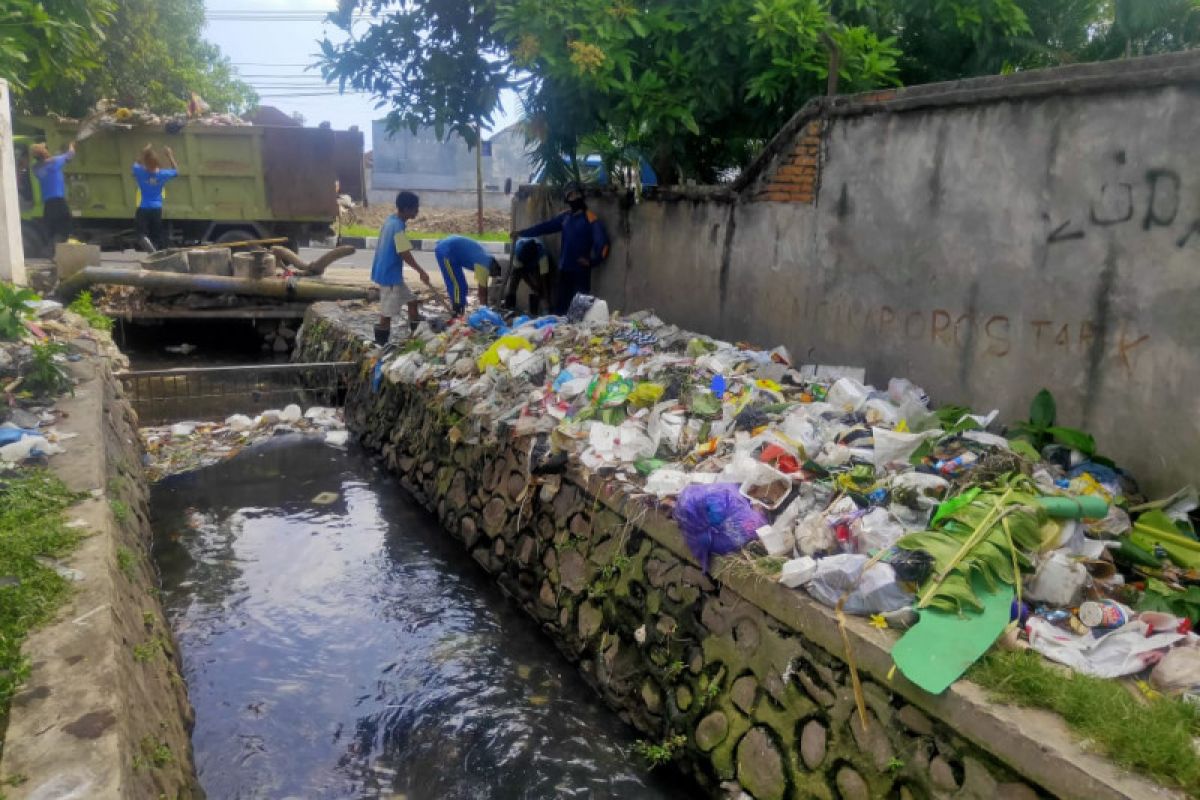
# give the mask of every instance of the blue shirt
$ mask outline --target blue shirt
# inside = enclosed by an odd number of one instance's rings
[[[63,171],[65,164],[74,157],[74,153],[68,151],[60,155],[48,158],[33,167],[33,172],[39,181],[43,203],[47,200],[65,197],[65,182]]]
[[[547,274],[549,269],[549,256],[544,245],[540,239],[523,237],[517,239],[512,248],[512,264],[514,270],[533,269],[540,274]],[[536,254],[533,264],[523,264],[518,257],[528,242],[533,242]]]
[[[477,266],[487,268],[490,264],[492,256],[477,242],[464,236],[454,235],[442,239],[435,248],[435,256],[440,267],[448,260],[453,267],[465,270],[470,270]]]
[[[403,254],[413,250],[406,234],[406,223],[395,214],[388,217],[381,229],[372,265],[371,280],[376,284],[382,286],[391,286],[403,284]]]
[[[152,173],[140,162],[134,162],[132,169],[132,173],[138,184],[140,196],[139,208],[148,209],[163,209],[163,188],[166,183],[178,175],[177,169],[160,169]]]
[[[579,263],[580,259],[587,259],[591,267],[597,266],[607,258],[609,251],[609,240],[604,225],[594,213],[587,209],[576,212],[568,211],[551,219],[518,232],[519,237],[531,237],[562,232],[560,268],[563,272],[583,272],[588,268]]]

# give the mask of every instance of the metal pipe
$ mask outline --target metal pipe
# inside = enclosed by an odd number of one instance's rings
[[[370,288],[343,286],[302,278],[273,278],[257,279],[187,274],[159,271],[90,266],[83,269],[60,283],[56,291],[56,296],[68,301],[90,286],[97,284],[123,285],[146,289],[180,293],[195,292],[260,297],[292,301],[306,301],[370,299]]]

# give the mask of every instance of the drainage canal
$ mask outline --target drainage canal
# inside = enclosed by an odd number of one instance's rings
[[[165,607],[179,640],[196,721],[193,742],[201,781],[210,798],[665,798],[690,796],[675,775],[646,774],[632,755],[635,734],[606,709],[528,617],[505,601],[472,561],[401,488],[362,453],[296,437],[278,437],[215,466],[164,480],[153,488],[152,507]]]

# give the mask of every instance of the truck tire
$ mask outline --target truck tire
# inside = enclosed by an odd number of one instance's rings
[[[229,229],[216,238],[215,243],[220,244],[224,244],[233,242],[254,240],[261,238],[258,234],[251,230],[243,229]],[[245,248],[233,248],[237,251]]]
[[[48,241],[37,222],[29,220],[22,220],[21,229],[24,257],[29,258],[51,258],[52,254]]]

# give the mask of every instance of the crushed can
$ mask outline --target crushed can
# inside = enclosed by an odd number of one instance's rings
[[[1078,617],[1081,623],[1090,629],[1102,629],[1109,630],[1121,627],[1129,620],[1130,610],[1112,600],[1103,600],[1101,601],[1088,601],[1081,604],[1078,610]]]

